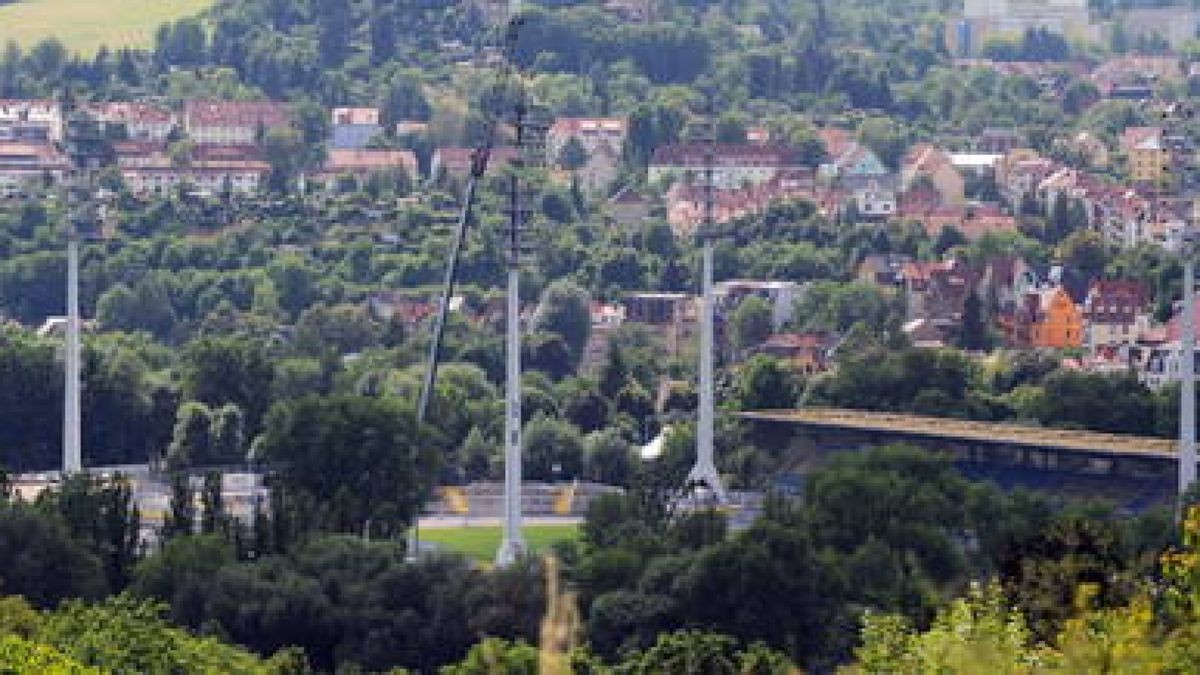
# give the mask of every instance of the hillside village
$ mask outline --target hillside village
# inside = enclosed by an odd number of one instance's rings
[[[645,189],[620,185],[630,121],[621,117],[558,117],[549,126],[544,150],[554,180],[605,200],[604,213],[615,228],[636,228],[653,216],[664,218],[680,241],[691,239],[704,222],[708,193],[702,186],[708,153],[713,155],[713,216],[718,225],[733,228],[778,204],[806,202],[834,222],[874,222],[916,227],[938,242],[971,243],[1027,231],[1036,216],[1079,236],[1079,247],[1106,245],[1128,249],[1149,245],[1178,253],[1192,213],[1191,193],[1197,147],[1168,126],[1123,128],[1113,140],[1085,132],[1052,140],[1053,154],[1029,150],[1019,129],[989,128],[967,144],[917,143],[904,151],[897,166],[890,167],[846,129],[832,125],[816,128],[817,149],[786,145],[769,127],[747,127],[738,142],[674,144],[658,147],[650,158]],[[1178,370],[1178,317],[1139,282],[1103,277],[1064,260],[1040,264],[1010,256],[978,260],[956,259],[951,251],[945,260],[919,261],[904,255],[869,255],[858,262],[857,279],[904,298],[906,332],[918,346],[937,347],[958,344],[968,303],[984,313],[994,343],[1016,349],[1077,349],[1070,367],[1101,372],[1130,370],[1151,387],[1163,386]],[[272,171],[272,141],[295,129],[297,119],[287,103],[195,100],[177,110],[164,105],[134,101],[87,104],[85,114],[124,130],[112,144],[121,189],[144,201],[184,193],[203,199],[249,198],[264,192]],[[429,125],[404,119],[385,130],[378,107],[330,109],[323,160],[294,180],[312,198],[354,192],[373,180],[444,184],[465,180],[475,151],[460,147],[430,147],[419,142]],[[70,171],[62,146],[64,112],[53,100],[0,100],[0,195],[15,200],[54,188]],[[1099,63],[1089,76],[1114,97],[1112,82],[1178,80],[1186,74],[1174,57],[1126,57]],[[686,324],[695,321],[694,298],[679,295],[671,312],[644,312],[636,308],[647,296],[632,294],[615,314],[609,305],[597,304],[593,321],[597,328],[624,320],[684,324],[676,328],[692,335]],[[813,353],[837,344],[831,335],[789,332],[786,318],[758,348],[811,368],[829,360]],[[760,294],[786,316],[805,284],[791,283],[780,297],[778,282],[742,280],[731,297]],[[972,60],[961,67],[1009,70],[1020,64]],[[491,159],[500,165],[517,156],[513,148],[497,147]],[[723,317],[738,305],[728,301],[720,305]],[[427,148],[422,156],[403,145]]]
[[[1183,278],[1200,214],[1200,9],[1185,0],[601,0],[229,0],[161,25],[146,49],[118,43],[86,53],[53,36],[0,48],[0,591],[0,671],[123,672],[689,674],[1195,672],[1200,630],[1200,497],[1191,470],[1184,339]]]

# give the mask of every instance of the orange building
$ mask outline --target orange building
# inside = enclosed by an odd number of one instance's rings
[[[1078,347],[1083,346],[1084,332],[1083,316],[1079,307],[1062,287],[1029,292],[1025,297],[1023,305],[1019,308],[1013,322],[1011,340],[1017,346],[1040,348],[1055,348]]]

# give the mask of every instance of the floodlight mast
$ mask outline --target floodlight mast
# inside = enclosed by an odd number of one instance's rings
[[[62,472],[64,477],[83,471],[81,429],[81,320],[79,302],[79,249],[81,237],[92,234],[98,225],[95,204],[94,170],[112,160],[106,137],[106,127],[77,108],[70,92],[65,91],[61,101],[64,117],[63,143],[72,168],[65,190],[67,253],[66,319],[64,349],[63,461]]]
[[[426,368],[418,401],[416,415],[418,426],[423,426],[428,420],[429,411],[438,376],[441,352],[447,320],[457,281],[457,271],[466,237],[474,217],[474,210],[477,200],[479,183],[488,169],[516,60],[515,53],[520,27],[523,21],[519,14],[520,2],[513,0],[510,4],[504,35],[503,58],[485,105],[485,121],[483,133],[478,146],[472,152],[470,169],[464,189],[463,199],[446,262],[441,293],[432,329]],[[410,534],[406,557],[411,561],[415,561],[419,551],[419,512],[415,518]]]
[[[1195,366],[1196,338],[1195,259],[1197,243],[1196,201],[1193,201],[1192,208],[1185,221],[1185,226],[1180,244],[1180,253],[1183,265],[1182,314],[1179,324],[1180,334],[1179,368],[1180,382],[1180,398],[1179,419],[1177,516],[1182,518],[1186,507],[1185,500],[1196,481],[1197,467],[1196,412],[1196,370]],[[1188,104],[1176,104],[1165,110],[1163,114],[1165,124],[1193,119],[1195,112]]]
[[[714,324],[715,320],[713,282],[714,242],[717,234],[715,230],[715,162],[716,146],[715,125],[710,98],[708,109],[709,115],[706,135],[702,140],[704,147],[705,202],[704,222],[696,233],[702,244],[701,335],[699,353],[699,406],[696,435],[697,449],[696,461],[687,478],[685,491],[692,492],[699,488],[707,489],[712,499],[721,504],[727,503],[727,496],[715,464],[715,403]]]

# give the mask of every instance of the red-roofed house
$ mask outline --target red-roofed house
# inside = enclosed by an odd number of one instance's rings
[[[199,145],[251,145],[259,143],[261,134],[271,130],[290,127],[292,116],[286,104],[270,101],[223,101],[197,100],[187,102],[185,106],[184,119],[185,130],[192,141]]]
[[[1147,326],[1149,319],[1146,312],[1149,302],[1149,292],[1142,282],[1127,280],[1099,280],[1092,283],[1083,304],[1082,310],[1087,332],[1087,343],[1094,347],[1113,344],[1134,342],[1140,332],[1140,328]]]
[[[921,183],[926,183],[936,191],[942,204],[959,205],[965,203],[965,180],[959,171],[954,167],[949,154],[934,146],[927,144],[918,144],[908,151],[902,162],[901,173],[901,190],[906,191]]]
[[[333,189],[338,179],[343,176],[352,176],[360,181],[368,178],[374,174],[390,174],[401,172],[414,179],[418,173],[417,159],[411,150],[363,149],[332,149],[327,152],[326,160],[320,172],[313,179],[324,183],[327,189]]]
[[[547,132],[546,145],[549,161],[555,163],[567,142],[572,138],[577,138],[590,155],[603,144],[619,154],[623,149],[628,132],[628,124],[625,118],[560,117],[556,119]]]
[[[7,198],[29,194],[29,190],[47,181],[56,182],[62,179],[70,169],[68,159],[52,145],[38,143],[12,142],[0,141],[0,197]]]
[[[741,144],[717,144],[712,147],[713,157],[713,181],[716,186],[726,189],[733,189],[766,182],[783,172],[803,169],[800,154],[796,149],[780,146]],[[667,179],[676,180],[682,178],[697,183],[702,182],[709,148],[706,144],[695,143],[663,146],[655,150],[648,172],[649,182],[654,183]]]

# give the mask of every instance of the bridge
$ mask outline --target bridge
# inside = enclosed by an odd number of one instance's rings
[[[1113,499],[1139,508],[1174,499],[1178,461],[1175,440],[1158,438],[1028,426],[836,408],[805,408],[792,410],[771,410],[740,413],[738,417],[755,425],[770,436],[787,444],[787,450],[801,465],[817,462],[830,453],[897,443],[905,443],[948,454],[968,476],[992,480],[1006,487],[1023,487]]]

